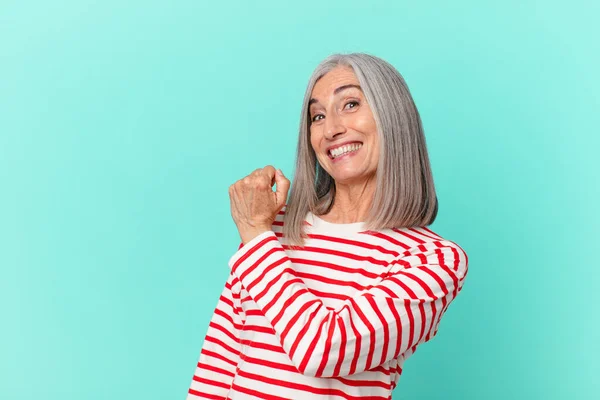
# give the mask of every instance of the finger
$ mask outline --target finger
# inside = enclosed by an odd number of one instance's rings
[[[276,189],[275,193],[276,197],[276,204],[280,209],[286,204],[288,193],[290,186],[290,181],[286,178],[281,170],[277,170],[275,175],[276,185]]]
[[[263,168],[259,168],[257,169],[255,169],[251,174],[250,172],[249,176],[256,176],[262,174],[262,172]]]
[[[269,181],[271,186],[272,187],[276,182],[275,177],[276,173],[276,169],[271,165],[268,165],[262,169],[263,174],[264,174]]]

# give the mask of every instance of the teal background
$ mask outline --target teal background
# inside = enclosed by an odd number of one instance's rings
[[[598,2],[498,1],[494,2],[310,1],[287,3],[272,1],[0,1],[0,399],[185,399],[211,314],[228,273],[227,262],[240,240],[229,213],[227,186],[256,168],[272,163],[292,176],[301,101],[307,80],[319,61],[334,52],[366,51],[392,63],[404,75],[422,116],[440,204],[439,216],[431,228],[466,249],[471,261],[465,288],[446,314],[437,337],[408,360],[393,399],[594,399],[599,392],[598,253],[599,53]]]

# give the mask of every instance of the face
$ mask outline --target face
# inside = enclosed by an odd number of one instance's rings
[[[320,164],[334,179],[336,183],[349,184],[358,184],[365,183],[376,175],[379,156],[379,145],[376,124],[371,110],[360,87],[358,80],[353,71],[347,67],[339,66],[329,72],[317,81],[311,94],[311,103],[309,107],[310,129],[310,141]]]

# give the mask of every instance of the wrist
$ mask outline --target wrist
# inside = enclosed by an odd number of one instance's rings
[[[271,231],[271,227],[268,227],[264,226],[262,227],[251,227],[243,229],[240,229],[239,232],[241,240],[244,245],[256,237],[265,232],[270,231]]]

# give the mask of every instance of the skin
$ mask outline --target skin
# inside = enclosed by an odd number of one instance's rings
[[[362,91],[358,88],[350,87],[335,93],[336,89],[346,85],[360,85],[351,68],[341,66],[335,68],[318,80],[313,89],[310,97],[316,100],[310,106],[310,142],[320,164],[334,179],[336,187],[334,203],[329,213],[320,217],[332,223],[351,223],[365,220],[375,192],[377,166],[379,158],[379,145],[376,124],[371,110]],[[244,244],[264,232],[269,231],[276,216],[286,203],[290,182],[280,171],[269,165],[255,171],[231,185],[229,189],[232,216]],[[351,154],[332,161],[327,148],[347,142],[362,142],[362,147]],[[276,183],[276,191],[271,189]]]
[[[245,244],[262,233],[271,230],[272,224],[277,214],[284,207],[291,182],[280,171],[276,171],[273,166],[268,165],[253,172],[230,186],[229,191],[232,217],[237,227],[241,240]],[[276,191],[272,190],[272,185],[276,183]]]
[[[364,221],[369,210],[375,192],[377,167],[379,158],[379,144],[376,123],[372,112],[361,89],[349,88],[334,94],[335,89],[350,84],[360,86],[359,82],[352,69],[345,67],[337,67],[317,81],[310,96],[319,102],[310,105],[310,117],[312,122],[310,128],[310,140],[320,165],[333,177],[336,187],[334,203],[329,213],[320,217],[332,223],[350,223]],[[328,148],[349,141],[362,142],[362,147],[351,156],[346,156],[335,161],[330,158],[327,151]]]

